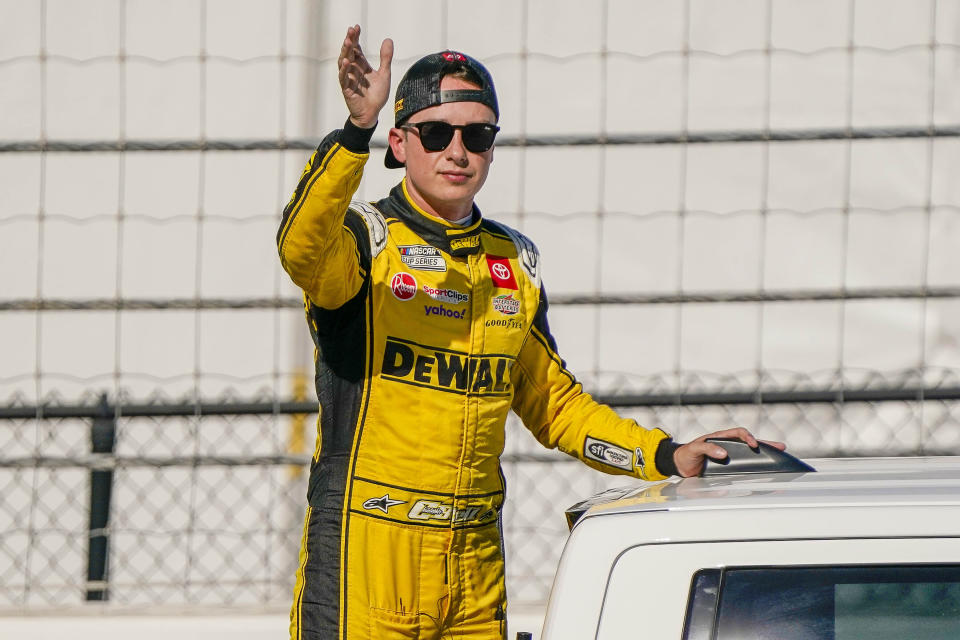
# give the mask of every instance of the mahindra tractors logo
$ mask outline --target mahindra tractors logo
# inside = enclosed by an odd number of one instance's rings
[[[413,276],[407,273],[402,272],[394,274],[390,284],[393,295],[397,298],[404,301],[412,299],[415,295],[417,291],[417,283]]]

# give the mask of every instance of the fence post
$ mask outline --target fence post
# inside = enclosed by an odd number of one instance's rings
[[[113,474],[112,468],[104,470],[92,469],[90,473],[89,536],[86,601],[108,601],[108,530]],[[94,418],[91,429],[92,454],[114,454],[116,430],[115,413],[104,392],[100,398],[98,415]]]

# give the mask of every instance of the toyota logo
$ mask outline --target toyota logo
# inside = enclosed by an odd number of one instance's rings
[[[508,280],[511,275],[508,267],[501,263],[495,263],[491,265],[491,270],[493,274],[497,279],[504,280]]]

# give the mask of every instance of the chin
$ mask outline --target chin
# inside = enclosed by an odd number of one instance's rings
[[[462,184],[456,184],[450,183],[444,180],[438,185],[437,194],[445,199],[461,200],[467,197],[472,198],[479,190],[475,181],[470,180]]]

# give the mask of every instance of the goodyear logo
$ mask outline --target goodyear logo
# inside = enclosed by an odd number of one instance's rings
[[[488,396],[507,396],[513,391],[509,375],[513,358],[505,355],[473,355],[422,345],[390,336],[386,343],[381,371],[381,378],[411,385],[455,393]]]
[[[479,235],[472,235],[470,236],[449,240],[449,245],[452,251],[475,248],[479,246],[480,240]]]

